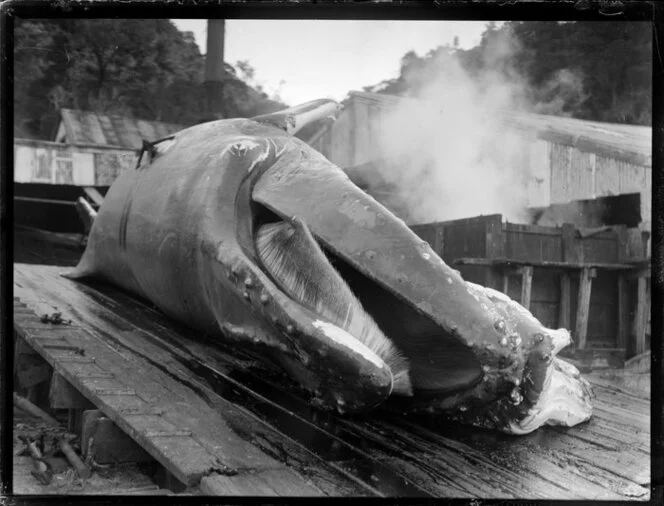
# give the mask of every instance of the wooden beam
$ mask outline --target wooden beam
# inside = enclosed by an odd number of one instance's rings
[[[90,198],[95,205],[100,206],[102,205],[104,198],[98,191],[95,187],[84,187],[83,190],[86,195]]]
[[[649,278],[651,277],[651,266],[649,265],[645,267],[641,266],[637,266],[632,270],[625,273],[626,278],[628,279]]]
[[[595,269],[589,268],[584,268],[581,272],[579,284],[576,324],[576,330],[575,335],[578,349],[582,349],[586,348],[588,319],[589,315],[591,291],[592,287],[592,280],[596,275]]]
[[[456,265],[471,265],[496,266],[504,268],[508,267],[529,266],[565,270],[579,270],[589,268],[621,271],[619,270],[629,271],[638,269],[637,264],[625,263],[602,263],[590,262],[586,263],[580,262],[550,261],[536,261],[506,258],[470,258],[464,257],[455,259],[451,262]]]
[[[647,318],[647,278],[641,276],[637,281],[637,302],[635,320],[635,352],[637,355],[645,351],[645,341]]]
[[[520,269],[522,282],[521,287],[521,305],[528,309],[530,308],[531,294],[532,288],[533,270],[533,266],[525,266]]]
[[[52,378],[49,395],[50,404],[53,409],[75,409],[79,410],[88,409],[95,406],[85,397],[60,374],[54,373]]]
[[[84,411],[82,415],[81,448],[84,455],[99,464],[112,464],[120,462],[153,462],[154,460],[146,451],[99,410],[93,409]]]
[[[36,197],[14,196],[14,201],[34,203],[49,204],[60,205],[75,206],[76,202],[64,200],[52,199],[40,198]]]
[[[618,274],[618,316],[617,314],[618,323],[617,344],[618,348],[627,348],[630,327],[629,322],[630,318],[629,303],[629,284],[627,276],[623,273]]]
[[[569,329],[571,325],[570,317],[571,313],[571,278],[569,272],[563,272],[560,277],[560,300],[559,304],[558,327]]]

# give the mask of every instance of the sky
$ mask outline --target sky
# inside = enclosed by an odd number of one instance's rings
[[[233,65],[240,60],[247,60],[255,70],[255,84],[261,84],[269,95],[277,93],[286,104],[292,105],[320,98],[343,99],[349,92],[398,76],[401,56],[412,49],[420,56],[441,45],[452,44],[455,36],[459,36],[459,46],[465,50],[478,44],[486,23],[482,21],[436,21],[286,20],[226,20],[225,49],[225,61]],[[192,31],[202,53],[206,52],[207,21],[203,20],[173,20],[179,31]]]

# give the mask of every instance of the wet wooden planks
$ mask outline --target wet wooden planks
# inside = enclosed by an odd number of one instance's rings
[[[192,398],[181,401],[180,410],[189,410],[204,398],[213,411],[222,412],[226,429],[286,466],[252,470],[238,475],[211,474],[200,483],[202,489],[241,494],[249,487],[257,494],[279,495],[274,486],[285,481],[274,477],[291,476],[292,471],[306,480],[284,484],[280,493],[300,496],[310,483],[325,495],[364,495],[576,499],[647,499],[649,478],[649,402],[603,386],[596,386],[595,417],[587,424],[571,429],[546,428],[521,438],[446,424],[439,420],[378,411],[362,417],[343,417],[315,412],[288,384],[244,359],[233,356],[219,348],[191,340],[187,331],[142,303],[108,287],[75,284],[63,278],[51,279],[58,268],[18,265],[15,274],[16,282],[58,301],[58,305],[84,321],[99,342],[146,368],[156,368],[187,383]],[[131,411],[130,395],[117,396],[113,409]],[[81,373],[86,364],[70,362]],[[203,378],[212,370],[216,377]],[[219,376],[227,379],[215,386]],[[213,437],[207,445],[215,445]]]
[[[308,495],[323,495],[322,491],[303,477],[238,435],[230,426],[223,410],[218,410],[207,404],[205,394],[195,391],[173,378],[167,363],[163,371],[151,365],[149,360],[124,348],[118,343],[99,335],[102,317],[93,325],[84,315],[86,308],[66,286],[69,282],[61,283],[59,278],[40,278],[33,269],[28,276],[17,266],[15,292],[25,306],[36,311],[31,314],[22,309],[14,317],[16,331],[62,375],[181,481],[188,485],[195,485],[204,476],[225,474],[241,483],[245,473],[282,471],[283,494],[287,496],[290,490],[308,491]],[[65,318],[74,320],[71,325],[42,324],[37,314],[61,312]],[[110,332],[122,333],[134,340],[140,340],[140,334],[132,333],[129,324],[115,326]],[[159,351],[145,348],[144,352],[155,358]],[[251,489],[244,489],[243,494],[250,495]],[[275,486],[275,494],[279,495],[279,487]]]

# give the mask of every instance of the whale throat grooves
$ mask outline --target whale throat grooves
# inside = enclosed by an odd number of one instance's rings
[[[293,299],[323,319],[343,329],[379,356],[390,368],[394,379],[393,393],[403,395],[412,395],[408,362],[392,341],[386,337],[374,320],[364,309],[345,281],[332,265],[323,251],[303,222],[295,219],[290,222],[280,221],[261,225],[256,232],[256,247],[259,258],[276,283]]]

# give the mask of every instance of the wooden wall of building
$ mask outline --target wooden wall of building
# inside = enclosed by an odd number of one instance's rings
[[[532,207],[545,207],[554,204],[628,193],[641,193],[641,229],[651,230],[652,191],[650,158],[636,151],[632,153],[623,148],[609,149],[583,136],[577,136],[573,130],[566,134],[545,129],[517,127],[508,122],[504,130],[521,138],[522,146],[515,150],[519,156],[499,161],[515,167],[525,175],[524,190],[528,197],[528,205]],[[377,161],[385,157],[379,150],[380,125],[382,121],[402,99],[384,96],[372,98],[367,94],[362,93],[351,96],[337,122],[320,132],[311,139],[310,144],[343,169],[351,170],[361,166],[381,169]],[[621,125],[605,125],[601,131],[609,134],[615,130],[617,137],[621,128],[629,128]],[[380,193],[381,189],[370,188],[368,193]],[[565,118],[558,118],[562,123],[556,128],[563,129]],[[540,119],[535,115],[531,115],[536,120]]]
[[[54,142],[14,139],[14,182],[21,183],[85,186],[109,186],[121,172],[135,167],[137,156],[136,151],[91,147],[73,146]]]

